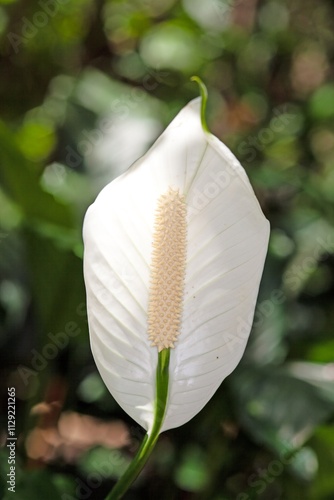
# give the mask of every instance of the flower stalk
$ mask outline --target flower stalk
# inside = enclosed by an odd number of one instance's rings
[[[154,448],[159,436],[166,410],[168,397],[169,375],[169,371],[170,349],[163,349],[158,356],[158,363],[156,373],[156,394],[154,420],[152,430],[146,434],[141,446],[128,468],[116,484],[110,493],[105,500],[120,500],[128,490],[139,474],[147,462]]]

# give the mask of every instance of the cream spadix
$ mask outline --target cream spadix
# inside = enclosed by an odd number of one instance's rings
[[[154,419],[156,391],[156,371],[159,351],[170,348],[169,383],[166,409],[161,431],[182,425],[199,412],[215,392],[224,378],[232,372],[242,357],[248,338],[268,243],[269,227],[243,168],[225,145],[203,128],[201,120],[201,99],[197,98],[184,107],[148,152],[127,171],[104,188],[86,214],[84,226],[84,266],[91,345],[94,357],[104,382],[121,407],[150,433]]]

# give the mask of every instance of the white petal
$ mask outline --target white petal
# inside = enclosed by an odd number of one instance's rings
[[[200,120],[200,99],[195,99],[182,110],[145,156],[138,161],[123,175],[108,185],[87,212],[84,228],[85,252],[85,276],[92,350],[98,367],[107,387],[124,410],[146,429],[152,426],[155,391],[155,373],[157,362],[157,349],[150,346],[147,333],[147,312],[153,226],[157,200],[170,186],[185,194],[188,208],[188,244],[185,292],[182,329],[171,355],[169,400],[163,430],[181,425],[193,417],[207,402],[227,375],[235,368],[243,353],[250,329],[268,242],[269,225],[262,213],[244,170],[234,156],[217,138],[203,131]]]

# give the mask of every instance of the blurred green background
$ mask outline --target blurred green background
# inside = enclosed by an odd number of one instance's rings
[[[208,122],[212,131],[229,146],[244,166],[272,228],[270,245],[250,341],[242,362],[200,414],[184,427],[163,434],[149,463],[126,498],[229,500],[332,500],[334,496],[334,339],[333,335],[334,245],[334,1],[316,0],[182,0],[43,0],[37,1],[0,1],[1,65],[0,81],[1,109],[0,136],[0,328],[1,362],[0,497],[23,499],[103,499],[135,452],[144,433],[117,405],[99,378],[90,352],[83,285],[81,227],[85,211],[101,188],[145,152],[184,104],[199,93],[189,77],[196,73],[206,82],[209,92]],[[7,491],[8,455],[7,447],[7,387],[16,387],[16,494]]]

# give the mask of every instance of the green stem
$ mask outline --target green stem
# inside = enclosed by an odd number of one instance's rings
[[[199,86],[200,91],[202,100],[201,103],[201,123],[203,128],[206,132],[210,133],[209,129],[206,122],[206,115],[205,117],[206,112],[206,108],[208,96],[208,92],[206,87],[202,80],[197,76],[192,76],[190,81],[196,81]]]
[[[156,396],[154,418],[153,426],[149,434],[147,433],[139,450],[126,471],[116,484],[105,500],[118,500],[122,498],[143,468],[152,452],[157,441],[164,418],[167,404],[169,379],[169,371],[170,349],[163,349],[158,356],[158,362],[156,374]]]

